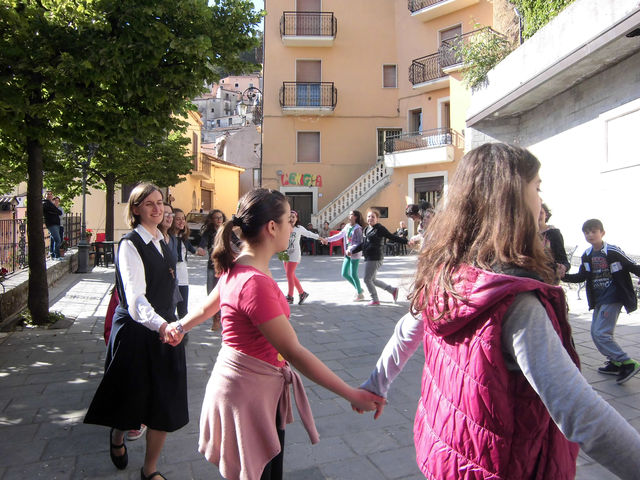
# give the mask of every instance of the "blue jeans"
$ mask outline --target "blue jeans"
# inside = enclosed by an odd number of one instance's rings
[[[50,250],[52,258],[60,258],[60,253],[59,248],[62,240],[60,230],[60,225],[52,225],[47,227],[50,234]]]
[[[600,353],[607,357],[610,360],[620,362],[630,359],[629,355],[622,350],[613,337],[614,332],[618,317],[622,307],[622,303],[606,304],[598,305],[594,308],[591,327],[591,335],[595,345]]]

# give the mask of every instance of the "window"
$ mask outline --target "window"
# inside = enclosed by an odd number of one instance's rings
[[[239,87],[239,83],[235,83],[234,85],[237,89]]]
[[[297,162],[304,163],[320,163],[320,132],[297,132]]]
[[[211,108],[211,113],[215,113],[215,108]]]
[[[388,207],[375,206],[371,208],[378,210],[380,213],[379,219],[380,218],[388,218]]]
[[[231,126],[232,124],[232,118],[228,118],[228,126]]]
[[[217,119],[216,122],[216,126],[219,127],[221,126],[221,122],[220,119]]]
[[[378,158],[382,158],[384,155],[385,142],[389,139],[397,137],[401,135],[402,131],[403,130],[395,128],[391,129],[386,129],[382,128],[378,129],[377,136],[377,146]]]
[[[198,170],[198,137],[195,131],[192,135],[192,154],[193,158],[192,160],[193,170]]]
[[[443,42],[452,40],[462,35],[462,29],[461,24],[453,27],[440,31],[440,43],[442,44]]]
[[[397,65],[383,65],[383,88],[397,88]]]
[[[260,186],[261,169],[259,168],[254,168],[253,171],[253,187],[256,188]]]
[[[250,82],[249,84],[249,88],[255,87],[254,86],[254,84]]]
[[[409,132],[414,133],[422,131],[422,109],[416,109],[414,110],[410,110],[408,113],[409,116],[408,121]]]

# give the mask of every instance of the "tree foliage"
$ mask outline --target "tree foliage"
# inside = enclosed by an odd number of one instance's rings
[[[77,173],[77,166],[69,163],[69,156],[61,154],[63,142],[76,146],[79,152],[87,143],[97,143],[103,153],[92,158],[92,168],[111,180],[123,171],[133,178],[169,181],[184,170],[184,162],[174,162],[180,143],[170,136],[180,129],[178,117],[184,117],[190,106],[188,99],[201,93],[204,83],[218,80],[215,67],[241,72],[253,68],[240,58],[241,53],[257,45],[256,27],[260,19],[250,0],[218,0],[211,6],[204,0],[0,0],[0,167],[4,173],[0,188],[5,189],[10,182],[27,177],[27,212],[29,243],[29,307],[35,319],[44,318],[48,309],[41,198],[44,168],[51,176]]]
[[[509,0],[518,10],[523,18],[523,25],[522,34],[524,39],[529,38],[552,19],[560,13],[563,9],[575,0]]]
[[[456,42],[453,48],[463,61],[465,69],[463,75],[466,85],[473,90],[485,85],[488,72],[513,50],[513,46],[506,37],[488,28],[485,28],[480,30],[466,41]]]

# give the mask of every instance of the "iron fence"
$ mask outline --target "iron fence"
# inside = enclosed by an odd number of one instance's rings
[[[27,221],[25,217],[24,219],[4,219],[0,220],[0,266],[6,269],[10,274],[27,267],[28,263]],[[64,229],[62,233],[62,237],[67,243],[69,247],[75,246],[79,243],[81,235],[81,216],[78,214],[70,214],[63,217],[62,225]],[[50,239],[49,230],[43,225],[43,232],[45,240],[45,252],[49,253]]]
[[[337,20],[334,16],[333,12],[306,12],[284,11],[280,21],[280,31],[281,37],[288,36],[306,36],[335,37],[337,33]]]
[[[337,102],[337,90],[332,82],[283,82],[280,92],[280,104],[282,108],[291,107],[308,107],[329,108],[334,109]]]
[[[408,9],[413,13],[424,8],[448,1],[449,0],[408,0]]]
[[[449,128],[438,128],[423,131],[403,134],[395,137],[389,138],[385,141],[385,153],[389,153],[420,148],[438,147],[451,144],[453,143],[453,131]]]

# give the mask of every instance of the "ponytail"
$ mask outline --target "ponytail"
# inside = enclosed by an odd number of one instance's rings
[[[230,270],[235,262],[237,249],[232,241],[233,227],[238,227],[241,233],[242,240],[250,244],[258,241],[264,226],[271,221],[280,222],[280,218],[286,211],[287,199],[280,191],[259,188],[248,192],[239,200],[237,213],[232,216],[217,233],[212,256],[216,275],[220,275]]]
[[[223,226],[223,228],[219,229],[215,237],[214,248],[211,256],[214,266],[216,276],[219,276],[231,269],[235,261],[235,254],[232,247],[231,238],[233,234],[233,229],[234,225],[233,221],[227,221]]]

